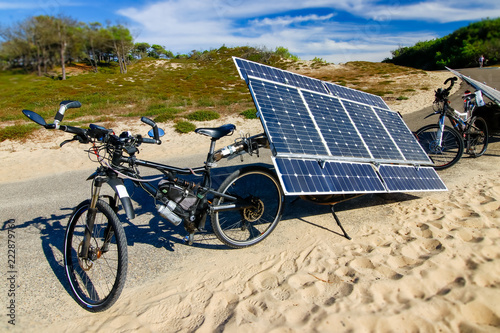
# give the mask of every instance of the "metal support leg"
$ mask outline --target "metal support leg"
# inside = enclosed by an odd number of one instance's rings
[[[333,216],[338,226],[339,226],[343,233],[344,237],[348,239],[349,240],[351,240],[351,238],[346,232],[337,216],[334,209],[334,205],[331,205],[330,208]]]

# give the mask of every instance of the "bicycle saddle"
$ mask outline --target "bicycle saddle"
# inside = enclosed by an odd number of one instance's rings
[[[227,135],[229,135],[233,133],[236,128],[236,126],[232,124],[228,124],[215,128],[198,128],[195,130],[195,134],[196,133],[208,136],[216,140],[217,140]]]

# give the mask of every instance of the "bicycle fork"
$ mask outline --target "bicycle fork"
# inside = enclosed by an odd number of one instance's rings
[[[101,188],[104,180],[98,177],[97,177],[93,185],[92,195],[90,205],[88,211],[87,210],[86,224],[82,246],[79,255],[80,259],[94,259],[88,257],[91,239],[94,226],[95,219],[97,214],[97,203],[99,199],[100,193]],[[107,235],[109,232],[109,224],[106,229],[106,239],[108,239]]]
[[[444,129],[445,125],[445,117],[443,116],[439,118],[439,128],[437,134],[437,147],[441,148],[442,146]]]

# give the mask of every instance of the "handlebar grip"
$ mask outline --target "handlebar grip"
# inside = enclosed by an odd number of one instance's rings
[[[77,127],[70,126],[64,125],[65,126],[60,126],[60,129],[66,132],[67,132],[85,137],[87,136],[87,130]]]
[[[156,123],[152,120],[146,117],[141,117],[141,121],[148,125],[152,127],[156,126]]]
[[[450,81],[451,81],[450,86],[445,90],[450,91],[452,87],[453,87],[455,82],[457,81],[457,77],[451,77],[447,79],[446,79],[444,83],[445,85]]]
[[[156,143],[160,144],[161,142],[159,139],[159,132],[157,124],[152,120],[146,117],[142,117],[141,120],[143,122],[148,125],[150,125],[153,129],[153,135],[155,141],[156,139]]]
[[[143,142],[141,143],[155,144],[159,144],[157,140],[149,138],[145,138],[143,137],[141,141]]]
[[[60,103],[60,107],[54,118],[55,122],[55,123],[59,123],[63,120],[65,111],[68,109],[73,108],[80,108],[82,104],[78,101],[69,100],[65,100]]]

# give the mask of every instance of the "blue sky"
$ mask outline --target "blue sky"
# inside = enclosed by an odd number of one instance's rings
[[[8,2],[0,0],[0,26],[8,26],[31,16],[42,15],[66,15],[83,22],[119,23],[127,25],[137,41],[163,45],[174,53],[187,53],[193,50],[204,50],[223,46],[263,46],[273,49],[277,46],[284,46],[302,59],[308,60],[317,57],[336,63],[358,60],[379,61],[390,56],[390,51],[402,46],[411,46],[417,42],[445,36],[458,28],[488,17],[493,18],[500,17],[500,0],[469,1],[459,0],[386,0],[382,1],[370,0],[301,0],[142,0],[138,1],[82,0],[12,0]]]

